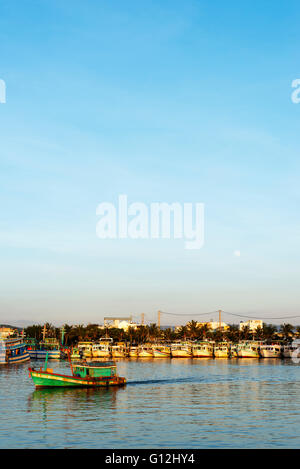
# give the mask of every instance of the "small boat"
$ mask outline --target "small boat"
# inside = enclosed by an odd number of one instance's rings
[[[37,388],[62,387],[81,387],[93,388],[98,387],[121,386],[126,384],[126,378],[117,376],[116,364],[113,362],[106,362],[98,363],[92,362],[73,365],[73,367],[70,360],[71,375],[66,375],[54,372],[54,371],[45,365],[44,369],[41,368],[37,370],[33,368],[29,368],[29,374]]]
[[[192,348],[191,344],[183,344],[185,343],[180,344],[176,343],[171,345],[171,356],[174,358],[191,358],[192,356]]]
[[[93,358],[109,358],[111,355],[111,348],[109,344],[105,343],[96,343],[98,344],[93,344],[92,349],[92,354]]]
[[[153,358],[153,351],[151,346],[143,345],[138,348],[138,357],[141,358]]]
[[[92,358],[93,356],[93,342],[79,342],[77,347],[78,347],[80,357],[85,358]]]
[[[131,346],[129,350],[129,357],[132,358],[137,358],[138,356],[138,347],[136,346]]]
[[[0,364],[15,364],[24,362],[30,360],[30,356],[27,350],[27,346],[22,337],[10,339],[0,339]]]
[[[48,359],[61,359],[61,354],[60,345],[58,340],[54,338],[45,338],[45,340],[39,344],[37,343],[34,344],[33,339],[28,339],[29,341],[27,348],[30,358],[34,359],[38,359],[45,360],[48,352]]]
[[[214,354],[215,358],[228,358],[230,353],[230,348],[228,343],[226,342],[221,342],[217,344],[216,344],[214,348]]]
[[[283,357],[286,358],[300,358],[300,345],[297,339],[291,343],[287,345],[287,344],[283,346]]]
[[[245,341],[247,342],[243,342],[238,345],[237,353],[239,358],[260,358],[260,348],[261,344],[260,342],[252,341]]]
[[[152,350],[154,359],[155,358],[170,358],[171,356],[171,349],[169,346],[161,345],[155,345]]]
[[[212,342],[204,341],[203,342],[199,342],[192,345],[192,356],[195,358],[212,358],[213,356],[213,351],[214,347]]]
[[[115,345],[112,345],[111,349],[111,353],[113,358],[125,358],[127,355],[126,345],[123,343],[119,343]]]
[[[282,346],[279,344],[265,344],[260,347],[260,353],[262,357],[263,358],[280,358],[282,353]]]

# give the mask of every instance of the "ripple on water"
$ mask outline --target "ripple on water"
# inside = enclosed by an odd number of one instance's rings
[[[184,360],[152,360],[142,361],[122,360],[118,362],[119,374],[127,377],[128,385],[123,388],[98,389],[65,389],[35,390],[28,376],[27,364],[0,368],[0,403],[1,409],[0,444],[2,448],[100,448],[203,448],[300,447],[300,368],[286,360],[243,360]],[[54,361],[52,368],[64,371],[68,369],[68,363]]]

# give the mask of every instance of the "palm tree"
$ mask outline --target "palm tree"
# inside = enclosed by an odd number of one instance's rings
[[[199,329],[199,336],[203,339],[205,340],[210,333],[211,333],[211,329],[208,324],[209,323],[205,323],[201,325]]]
[[[168,328],[163,331],[163,336],[166,341],[170,341],[175,340],[173,339],[177,336],[176,335],[172,329],[170,328]]]
[[[187,323],[187,329],[189,337],[193,339],[197,338],[199,335],[199,326],[197,322],[198,321],[191,320],[191,321]]]
[[[153,323],[148,326],[148,337],[150,340],[154,340],[158,338],[160,335],[160,330],[156,324],[157,323]]]
[[[263,323],[262,332],[263,330],[263,335],[264,339],[270,340],[275,337],[274,336],[277,330],[276,326],[269,324]]]
[[[180,339],[182,339],[182,337],[185,341],[186,339],[186,335],[187,337],[188,331],[187,326],[181,326],[179,329],[177,334]]]
[[[229,329],[226,331],[226,335],[229,341],[233,342],[237,342],[239,339],[239,328],[237,325],[233,324],[231,325],[229,325]]]
[[[249,325],[245,325],[241,331],[241,334],[240,335],[242,339],[246,340],[250,338],[250,335],[251,333]]]
[[[283,324],[280,326],[280,330],[284,336],[287,341],[293,334],[294,326],[293,326],[290,324]]]

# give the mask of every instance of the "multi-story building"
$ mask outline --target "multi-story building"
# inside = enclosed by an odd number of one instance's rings
[[[252,320],[254,319],[246,321],[241,321],[239,325],[239,329],[242,330],[246,327],[248,326],[250,331],[251,332],[255,332],[258,327],[262,328],[263,326],[263,321],[261,320]]]

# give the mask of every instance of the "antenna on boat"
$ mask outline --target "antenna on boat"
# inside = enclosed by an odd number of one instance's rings
[[[158,329],[160,330],[161,315],[161,311],[159,309],[158,314]]]

